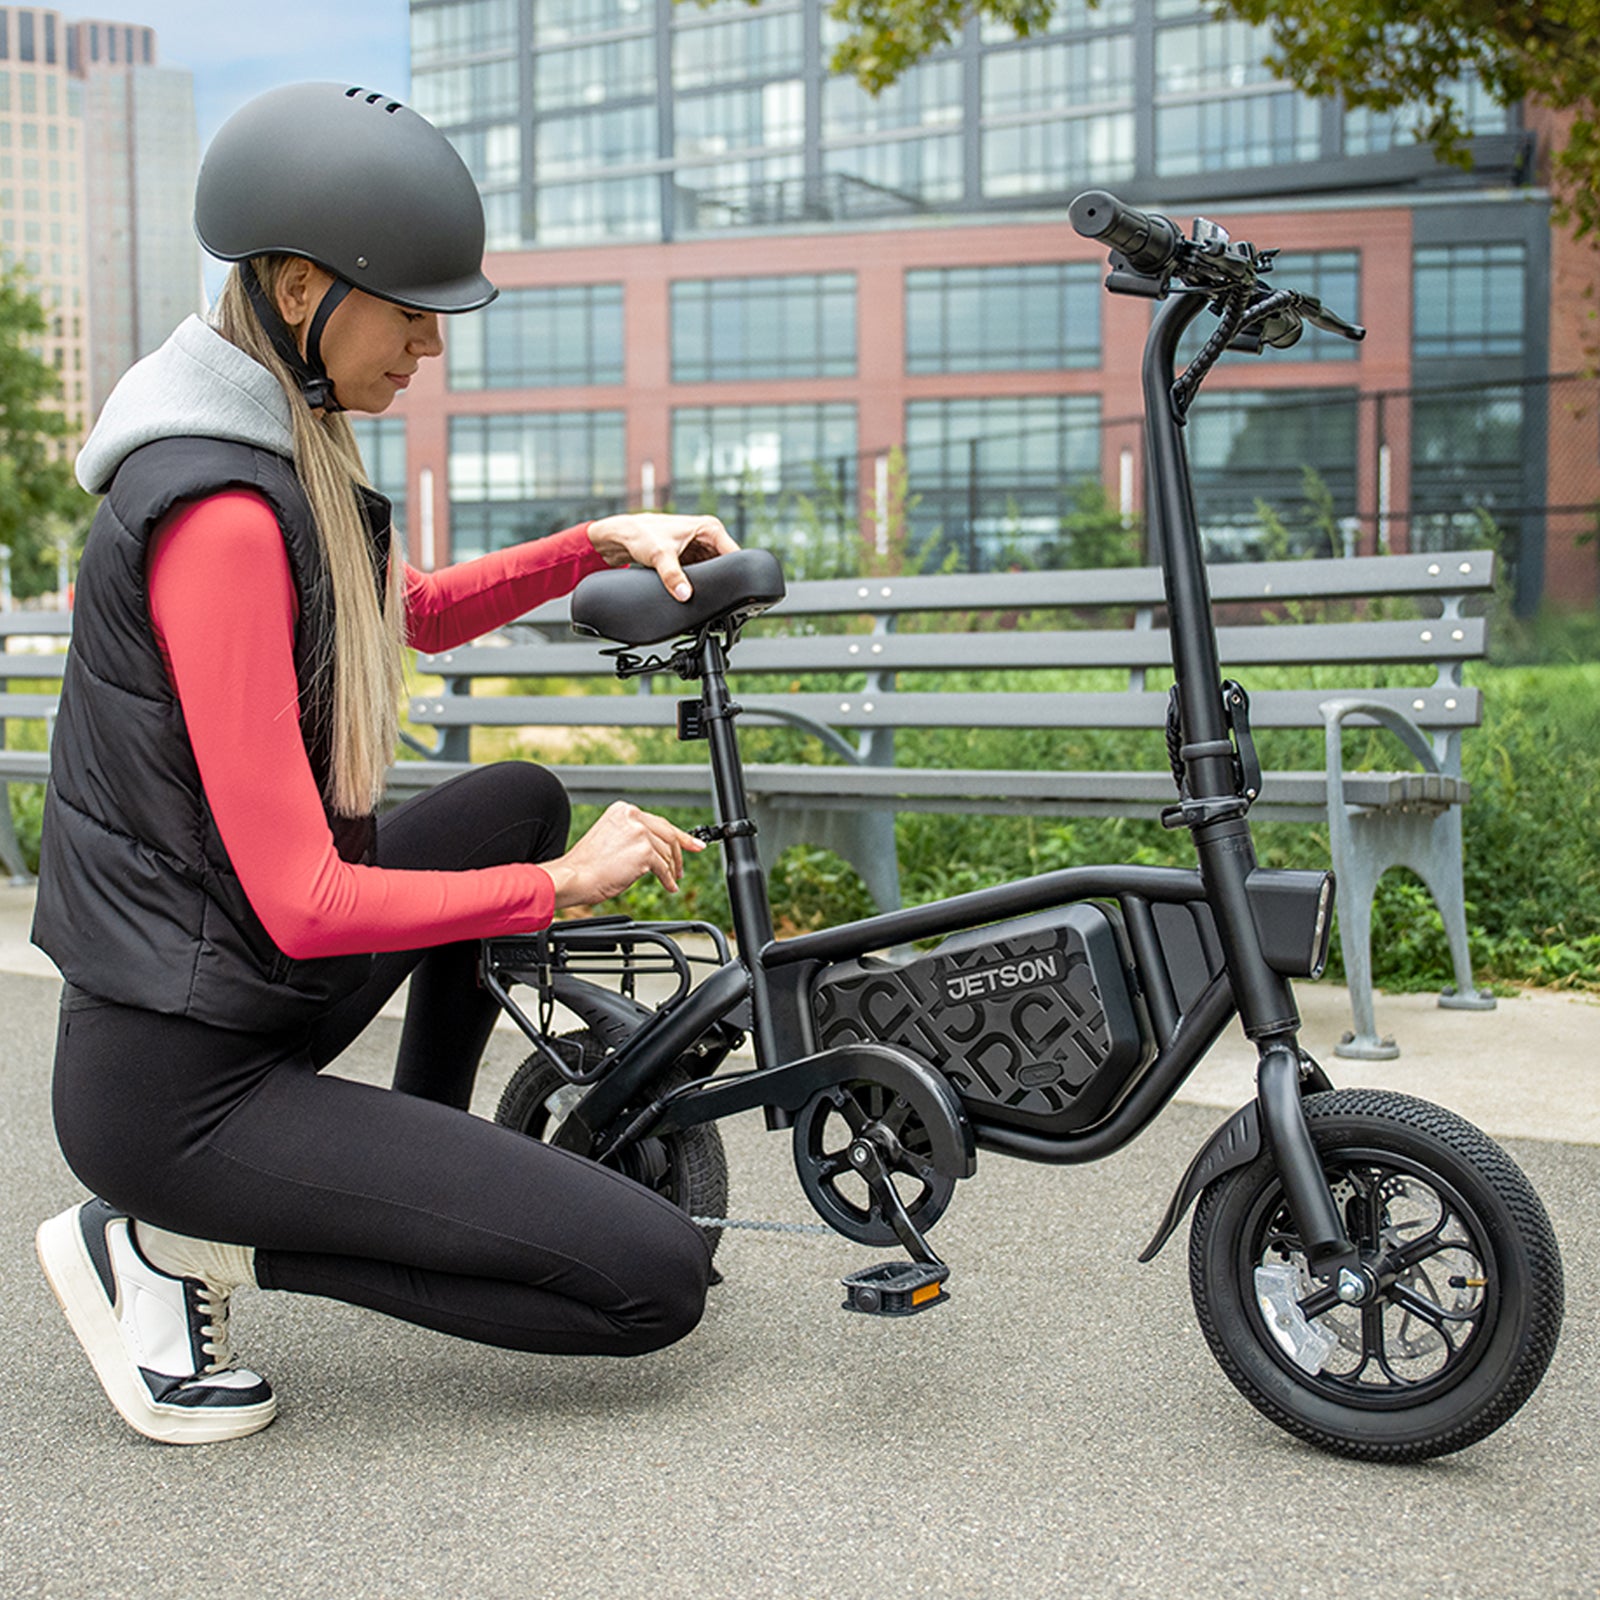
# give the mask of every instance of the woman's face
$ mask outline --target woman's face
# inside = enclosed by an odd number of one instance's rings
[[[330,315],[320,337],[320,355],[340,404],[349,411],[383,413],[410,381],[422,361],[442,353],[438,313],[409,310],[356,289],[351,291]],[[285,274],[277,289],[281,313],[296,335],[303,353],[312,316],[334,278],[311,262],[296,262]]]

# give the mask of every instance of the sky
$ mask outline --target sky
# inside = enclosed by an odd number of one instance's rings
[[[147,25],[156,30],[159,64],[192,71],[202,153],[217,129],[234,110],[259,93],[281,84],[312,80],[337,81],[369,87],[403,100],[409,97],[409,9],[407,0],[258,0],[234,6],[211,0],[115,0],[110,4],[61,8],[68,19],[80,16]]]
[[[261,92],[288,83],[321,80],[371,87],[400,100],[409,98],[409,0],[248,0],[238,9],[210,0],[113,0],[107,5],[62,10],[69,20],[80,17],[145,25],[156,30],[158,64],[192,72],[201,155],[216,131],[234,111]],[[204,256],[205,291],[212,298],[219,292],[227,267]]]

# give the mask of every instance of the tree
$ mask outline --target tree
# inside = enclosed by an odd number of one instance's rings
[[[79,532],[93,509],[93,500],[78,487],[61,449],[72,431],[66,416],[48,403],[61,393],[57,374],[33,346],[49,329],[46,314],[19,267],[0,273],[0,544],[11,551],[13,589],[20,595],[41,593],[55,586],[58,544]]]
[[[1216,14],[1268,25],[1273,42],[1272,67],[1285,79],[1313,96],[1342,95],[1350,106],[1411,113],[1418,131],[1443,158],[1459,163],[1467,161],[1459,82],[1475,74],[1503,104],[1531,97],[1565,116],[1552,166],[1552,186],[1579,234],[1600,230],[1600,0],[1216,0]],[[830,63],[876,94],[932,50],[951,43],[972,13],[1003,23],[1025,38],[1045,27],[1060,0],[833,0],[831,15],[851,28]]]

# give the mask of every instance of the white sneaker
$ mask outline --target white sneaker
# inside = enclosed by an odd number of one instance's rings
[[[38,1255],[51,1286],[112,1404],[129,1425],[152,1439],[174,1443],[207,1443],[239,1437],[266,1427],[276,1414],[276,1401],[265,1379],[234,1364],[228,1329],[229,1286],[170,1275],[151,1266],[135,1240],[132,1219],[96,1198],[41,1224],[36,1237]]]

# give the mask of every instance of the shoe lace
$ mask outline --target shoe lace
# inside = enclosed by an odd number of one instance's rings
[[[202,1324],[203,1339],[202,1348],[212,1359],[200,1370],[207,1375],[233,1369],[238,1363],[231,1344],[229,1313],[230,1309],[231,1290],[199,1280],[196,1299],[199,1311],[206,1320]]]

